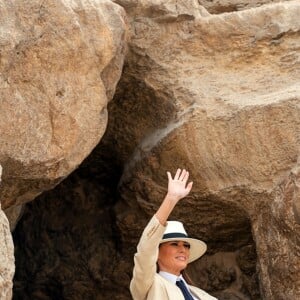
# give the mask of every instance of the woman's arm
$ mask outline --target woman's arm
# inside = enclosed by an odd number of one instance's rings
[[[156,265],[158,254],[158,250],[159,244],[165,230],[166,222],[170,214],[179,200],[186,196],[190,191],[192,187],[192,181],[187,185],[189,174],[186,170],[182,170],[178,169],[173,180],[170,172],[167,172],[168,176],[168,191],[161,205],[144,230],[137,247],[137,252],[134,257],[134,264],[133,277],[130,285],[130,289],[134,300],[139,300],[146,299],[148,292],[152,285],[156,271]]]
[[[168,218],[170,214],[178,202],[180,200],[189,194],[192,187],[193,182],[187,183],[189,176],[189,172],[184,169],[182,171],[178,168],[173,180],[170,172],[167,172],[168,178],[168,191],[161,205],[157,211],[156,216],[161,224],[165,225]]]

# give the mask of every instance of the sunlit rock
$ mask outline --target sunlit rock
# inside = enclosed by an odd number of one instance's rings
[[[21,0],[12,2],[2,1],[0,13],[1,24],[0,43],[1,56],[0,73],[0,124],[1,138],[0,161],[6,170],[0,195],[3,209],[30,201],[42,192],[54,186],[76,168],[98,143],[104,132],[107,124],[107,103],[112,97],[122,69],[126,43],[124,10],[119,6],[109,1],[26,1]]]

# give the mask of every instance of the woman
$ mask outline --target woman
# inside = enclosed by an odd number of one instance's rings
[[[133,277],[130,284],[130,290],[134,300],[197,300],[211,300],[216,299],[197,287],[188,284],[184,275],[184,271],[188,263],[193,261],[203,255],[206,250],[206,244],[199,240],[189,238],[184,229],[182,223],[175,221],[166,221],[177,203],[183,198],[188,195],[192,187],[192,182],[187,184],[189,173],[185,170],[178,169],[173,179],[169,171],[167,172],[168,178],[168,191],[161,205],[144,230],[138,245],[134,260],[134,264]]]

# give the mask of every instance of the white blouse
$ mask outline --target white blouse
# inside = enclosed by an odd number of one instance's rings
[[[187,288],[190,292],[190,293],[194,300],[199,300],[198,298],[193,295],[188,286],[182,275],[178,276],[175,275],[164,271],[159,271],[159,275],[160,275],[167,280],[175,285],[176,285],[176,281],[178,280],[182,280]]]

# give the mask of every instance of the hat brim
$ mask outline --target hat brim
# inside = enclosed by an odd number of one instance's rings
[[[184,241],[189,243],[190,245],[190,253],[188,261],[188,263],[192,262],[196,260],[202,256],[206,251],[207,249],[207,244],[202,241],[197,239],[180,237],[173,237],[175,238],[170,238],[162,239],[160,242],[160,244],[167,242],[174,241]]]

